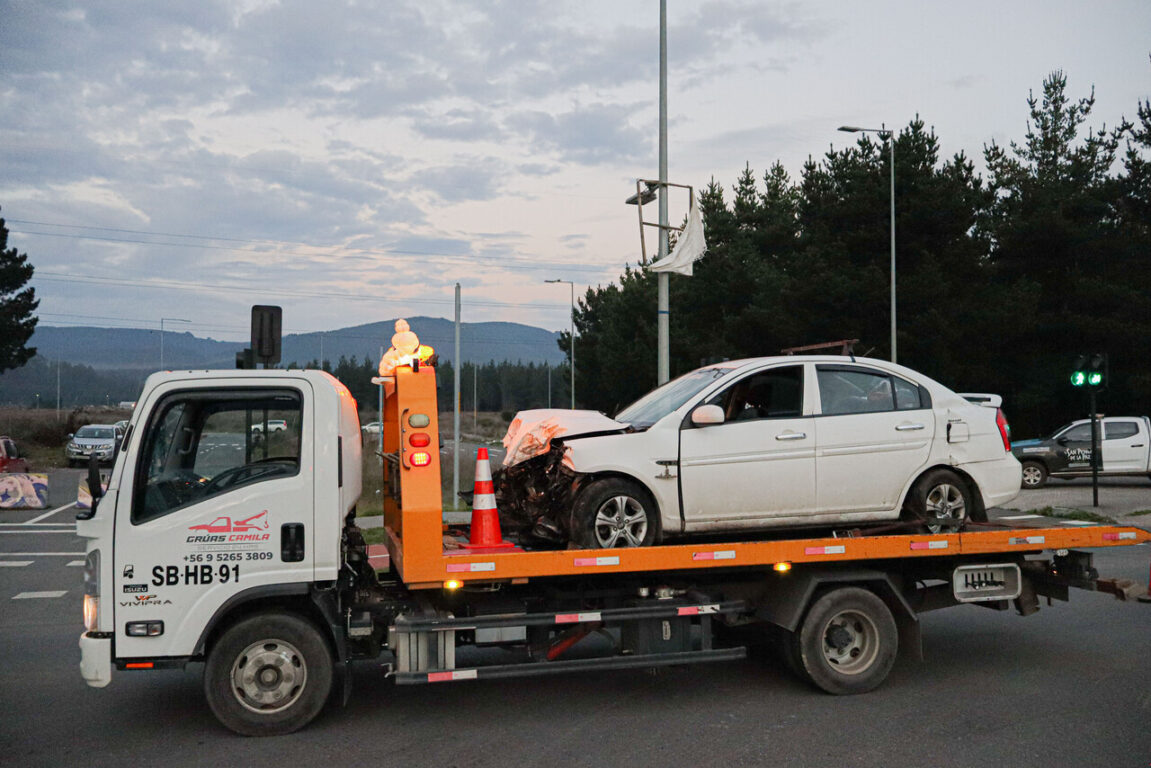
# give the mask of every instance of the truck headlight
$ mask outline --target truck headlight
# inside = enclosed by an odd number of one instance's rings
[[[99,608],[100,554],[99,550],[94,550],[86,556],[84,570],[84,585],[83,618],[86,631],[96,631],[99,626]]]

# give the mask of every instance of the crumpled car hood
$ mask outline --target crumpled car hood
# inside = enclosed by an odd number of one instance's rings
[[[591,436],[624,432],[629,429],[628,425],[614,420],[597,411],[585,410],[537,409],[518,412],[503,440],[506,453],[503,463],[507,468],[549,451],[553,439]]]

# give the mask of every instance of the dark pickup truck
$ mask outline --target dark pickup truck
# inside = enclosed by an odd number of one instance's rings
[[[1038,488],[1044,485],[1048,477],[1067,478],[1091,476],[1092,452],[1090,419],[1084,419],[1063,426],[1047,438],[1012,441],[1012,451],[1022,465],[1022,488]],[[1151,475],[1151,423],[1146,416],[1136,417],[1108,417],[1099,419],[1099,439],[1101,450],[1100,476],[1126,476]]]

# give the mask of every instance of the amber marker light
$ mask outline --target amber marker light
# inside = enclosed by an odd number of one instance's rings
[[[781,562],[778,562],[773,565],[773,569],[777,572],[783,573],[792,570],[792,563],[785,561]]]
[[[463,583],[462,581],[454,579],[446,580],[443,585],[445,590],[456,590],[462,587]]]

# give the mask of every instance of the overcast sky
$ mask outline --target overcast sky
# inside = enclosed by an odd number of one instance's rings
[[[544,279],[573,280],[577,289],[610,282],[640,255],[635,208],[623,204],[638,177],[657,176],[658,2],[299,1],[139,2],[0,0],[0,215],[8,220],[10,243],[31,256],[43,325],[159,326],[225,339],[246,337],[251,303],[283,304],[285,331],[324,330],[407,315],[453,316],[453,284],[462,284],[465,321],[505,320],[558,329],[568,326],[569,288]],[[1064,69],[1073,98],[1096,92],[1093,127],[1111,126],[1151,96],[1151,1],[1061,2],[1046,0],[946,3],[896,0],[812,2],[671,1],[669,11],[669,178],[700,187],[712,177],[729,188],[747,163],[760,175],[776,159],[797,179],[804,159],[855,140],[835,130],[841,124],[904,126],[918,114],[937,131],[945,157],[962,150],[978,161],[985,143],[1023,139],[1028,96],[1051,70]],[[680,221],[687,199],[672,197],[672,220]]]

